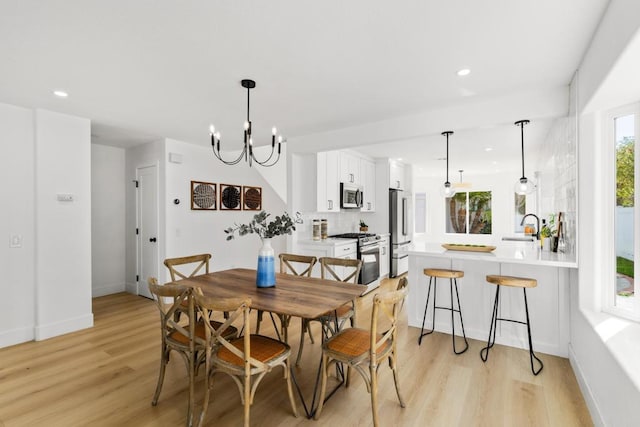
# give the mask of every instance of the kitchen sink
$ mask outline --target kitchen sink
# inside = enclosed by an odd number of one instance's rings
[[[518,236],[510,236],[506,237],[503,237],[502,240],[504,241],[508,241],[527,242],[532,242],[536,239],[535,238],[531,236],[524,236],[526,237]]]

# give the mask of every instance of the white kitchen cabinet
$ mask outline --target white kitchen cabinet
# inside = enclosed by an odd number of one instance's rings
[[[404,169],[404,165],[396,162],[392,160],[389,164],[389,188],[396,189],[404,189],[405,187]]]
[[[360,158],[359,157],[347,152],[341,151],[339,156],[340,172],[340,177],[339,181],[341,182],[360,185],[361,183]]]
[[[355,240],[346,239],[342,240],[334,239],[329,239],[322,241],[310,241],[312,240],[298,242],[298,246],[296,250],[300,255],[313,256],[317,257],[318,261],[312,271],[312,277],[321,277],[319,258],[324,257],[331,257],[347,259],[357,259],[357,245]],[[339,274],[344,274],[339,268],[335,270]]]
[[[338,177],[339,152],[335,151],[317,153],[317,212],[340,212],[340,189]]]
[[[380,269],[379,273],[381,278],[385,277],[389,275],[390,263],[390,244],[389,235],[381,235],[381,239],[379,240],[380,250],[380,264],[379,262]]]
[[[360,167],[363,189],[363,205],[360,212],[375,212],[376,181],[376,167],[374,162],[366,159],[360,159]]]

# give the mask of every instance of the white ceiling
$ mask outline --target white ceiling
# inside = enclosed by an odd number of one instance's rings
[[[246,105],[246,94],[238,82],[245,77],[258,81],[251,100],[255,135],[267,134],[274,123],[290,138],[442,108],[525,90],[562,90],[570,81],[609,1],[605,0],[447,0],[379,0],[321,1],[290,0],[252,1],[97,0],[21,1],[0,0],[0,102],[54,110],[91,118],[96,142],[124,147],[163,137],[208,145],[208,124],[214,122],[230,145],[239,143]],[[518,130],[502,123],[487,123],[478,129],[461,131],[452,138],[452,156],[461,157],[502,137],[519,140]],[[421,158],[442,157],[445,143],[437,133],[424,136],[434,143],[406,142],[370,148],[377,156],[405,157],[425,147],[435,147]],[[69,92],[67,100],[52,96],[54,88]],[[460,68],[471,68],[471,74],[463,79],[455,74]],[[537,128],[543,135],[550,122],[542,121]]]

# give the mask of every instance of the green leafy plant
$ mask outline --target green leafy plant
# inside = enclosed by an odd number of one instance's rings
[[[541,228],[540,235],[542,237],[550,237],[556,233],[555,220],[555,214],[551,214],[550,216],[549,214],[549,219],[548,224],[546,224]]]
[[[360,225],[360,227],[368,227],[368,225],[364,222],[365,221],[361,219],[359,223]]]
[[[280,216],[276,216],[274,220],[266,222],[271,215],[264,211],[259,212],[261,213],[256,214],[248,224],[237,224],[224,230],[227,235],[226,240],[233,240],[237,231],[239,236],[244,236],[248,234],[257,234],[261,239],[273,237],[286,234],[291,235],[295,229],[295,224],[300,224],[303,222],[298,211],[295,218],[291,218],[287,212]]]

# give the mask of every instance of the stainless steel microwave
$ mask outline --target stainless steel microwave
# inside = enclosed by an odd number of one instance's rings
[[[341,204],[341,208],[348,209],[360,209],[363,205],[363,188],[357,185],[346,183],[340,183],[340,188],[341,194],[340,198]]]

